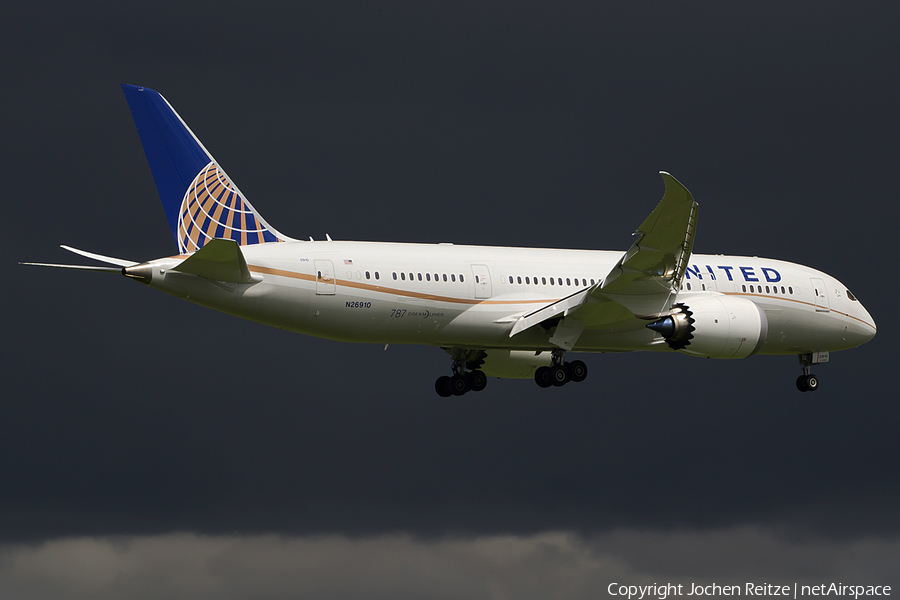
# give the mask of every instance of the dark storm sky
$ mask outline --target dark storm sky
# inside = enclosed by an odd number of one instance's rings
[[[78,534],[194,532],[215,533],[528,533],[558,528],[591,534],[617,527],[686,529],[761,523],[793,534],[850,537],[900,531],[900,415],[892,382],[897,226],[899,11],[886,3],[855,6],[845,3],[606,3],[324,3],[308,6],[207,2],[110,3],[81,8],[53,4],[5,7],[0,31],[3,71],[0,187],[6,213],[0,417],[0,539],[23,540]],[[168,255],[175,247],[119,83],[146,85],[163,93],[269,222],[293,237],[461,243],[626,250],[632,232],[663,195],[659,169],[679,177],[701,205],[696,252],[759,255],[803,263],[837,276],[862,300],[881,328],[875,340],[818,368],[823,389],[801,396],[793,386],[800,369],[794,357],[757,357],[735,363],[653,355],[587,355],[591,375],[585,383],[542,391],[530,381],[491,380],[483,393],[444,401],[433,393],[433,379],[449,371],[449,360],[440,349],[346,345],[286,333],[202,309],[117,277],[23,267],[16,261],[85,262],[56,247],[61,243],[137,261]]]

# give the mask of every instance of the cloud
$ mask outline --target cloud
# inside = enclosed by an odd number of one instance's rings
[[[425,541],[406,536],[351,538],[340,536],[290,537],[274,536],[204,536],[182,533],[156,536],[58,539],[37,545],[6,545],[0,552],[0,596],[33,600],[65,597],[69,599],[156,598],[203,600],[306,598],[390,598],[581,599],[603,597],[610,583],[629,585],[661,583],[696,584],[795,583],[897,584],[896,565],[900,557],[900,538],[839,541],[791,541],[759,529],[744,527],[709,531],[657,532],[622,530],[588,539],[565,532],[549,532],[528,536],[493,536]]]

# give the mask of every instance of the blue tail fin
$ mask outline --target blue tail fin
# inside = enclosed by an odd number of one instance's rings
[[[288,239],[269,226],[228,177],[168,102],[157,92],[147,88],[122,84],[122,86],[140,136],[168,221],[181,253],[195,252],[212,239],[221,238],[234,240],[241,245],[283,241]]]

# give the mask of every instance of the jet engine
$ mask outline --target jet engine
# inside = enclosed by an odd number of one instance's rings
[[[748,357],[759,351],[766,339],[768,324],[764,311],[749,299],[715,295],[694,297],[674,305],[669,315],[646,326],[662,336],[671,348],[690,355],[712,358],[735,359]]]

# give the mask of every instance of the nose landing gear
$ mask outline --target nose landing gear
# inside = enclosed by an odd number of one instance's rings
[[[796,381],[797,389],[802,392],[815,391],[819,388],[819,381],[817,377],[811,373],[811,366],[817,364],[824,362],[828,362],[828,352],[816,352],[814,353],[798,355],[803,372]]]
[[[553,351],[552,356],[552,365],[539,367],[535,372],[534,378],[538,386],[544,388],[555,386],[559,387],[564,385],[570,381],[577,382],[583,381],[587,376],[587,366],[583,361],[577,360],[570,363],[564,361],[565,351],[558,349]]]

